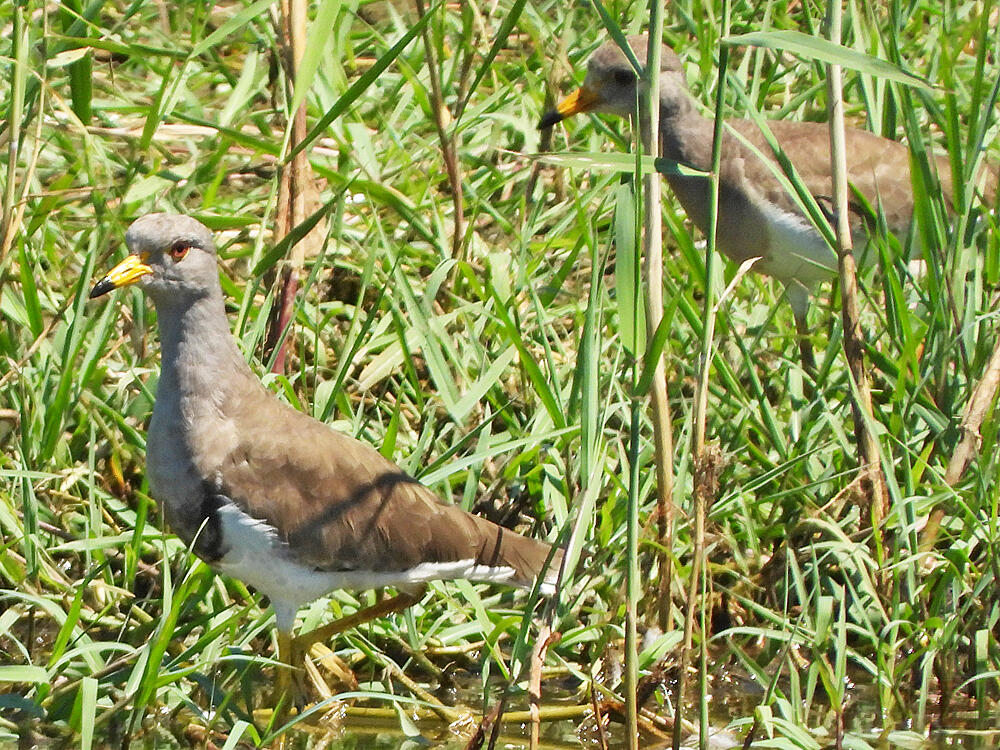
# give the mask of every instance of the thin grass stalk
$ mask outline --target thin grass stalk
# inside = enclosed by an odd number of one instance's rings
[[[864,346],[859,316],[856,270],[849,220],[848,193],[842,88],[842,74],[840,65],[827,65],[827,81],[835,224],[842,304],[845,354],[854,384],[852,403],[852,413],[862,472],[869,506],[862,515],[862,527],[872,526],[875,530],[877,546],[881,552],[880,532],[879,528],[888,511],[886,487],[881,472],[878,444],[869,426],[873,421],[870,385],[863,356]],[[840,1],[828,5],[829,37],[834,44],[841,44],[842,20]]]
[[[464,204],[462,182],[455,141],[454,128],[449,134],[451,115],[444,102],[441,82],[440,65],[434,50],[431,28],[425,24],[421,31],[422,40],[424,44],[431,91],[431,106],[433,110],[434,122],[438,136],[451,194],[454,214],[454,223],[452,235],[452,258],[459,261],[464,260],[463,254],[465,230],[464,225]],[[416,7],[421,20],[427,15],[428,11],[423,0],[416,0]]]
[[[699,730],[698,741],[699,750],[708,750],[708,743],[711,731],[708,709],[709,705],[708,694],[709,690],[708,679],[708,640],[707,633],[709,632],[708,609],[705,605],[700,610],[700,618],[699,627],[703,635],[699,642],[698,683],[699,699],[698,726]],[[709,582],[707,574],[700,577],[701,585],[701,599],[703,603],[709,601],[709,593],[708,588]],[[703,570],[707,567],[703,565]]]
[[[706,452],[707,405],[716,313],[713,290],[713,281],[716,251],[722,135],[728,56],[728,46],[719,44],[719,69],[717,82],[708,214],[708,230],[706,234],[705,271],[706,286],[702,318],[702,333],[699,374],[695,400],[694,425],[692,440],[694,459],[694,517],[693,560],[685,612],[684,635],[677,693],[673,745],[674,750],[680,747],[683,704],[687,669],[690,663],[695,611],[702,585],[701,579],[705,571],[705,518],[709,499],[707,495],[708,487],[714,483],[705,479],[709,475],[714,475],[716,470]],[[730,0],[723,0],[721,38],[728,37],[730,24]]]
[[[631,404],[629,448],[629,478],[627,512],[626,571],[625,686],[626,746],[632,750],[638,750],[638,711],[637,698],[638,676],[638,655],[636,621],[636,609],[639,597],[638,543],[639,524],[638,513],[640,485],[639,469],[640,399],[633,397]],[[639,375],[639,360],[633,360],[632,383],[636,385]]]
[[[638,561],[639,512],[641,484],[639,472],[641,399],[638,385],[641,378],[637,335],[631,352],[631,370],[628,383],[631,387],[628,457],[629,472],[626,512],[625,585],[624,703],[626,746],[630,750],[638,750],[639,710],[637,698],[638,690],[638,657],[637,612],[641,584]],[[641,289],[640,244],[639,229],[644,219],[641,202],[634,199],[629,207],[631,214],[629,245],[625,251],[632,254],[630,287],[634,292],[631,301],[631,331],[638,332],[642,313],[637,290]],[[641,141],[634,154],[635,174],[641,174],[642,147]],[[633,182],[639,192],[645,189],[644,181]]]
[[[306,139],[308,131],[306,119],[305,97],[291,115],[289,146],[294,152],[282,171],[279,188],[275,240],[280,241],[309,216],[309,196],[316,193],[306,151],[294,148]],[[293,318],[300,277],[305,258],[306,238],[302,238],[292,246],[288,261],[284,269],[275,321],[272,328],[271,345],[278,347],[272,359],[271,372],[284,373],[287,352],[291,338],[289,329]],[[282,54],[285,61],[290,98],[305,53],[307,20],[307,6],[305,0],[283,0],[280,5],[279,23]]]
[[[671,581],[672,577],[673,497],[673,446],[672,423],[667,395],[666,356],[662,353],[657,357],[650,389],[654,439],[657,503],[657,530],[659,549],[657,556],[658,581],[657,604],[657,625],[662,632],[670,629],[672,621]],[[647,345],[652,346],[663,315],[662,200],[662,180],[657,172],[644,175],[644,216],[643,255],[645,268]],[[659,81],[661,44],[655,43],[648,46],[645,64],[648,81],[647,95],[644,102],[646,127],[640,128],[643,153],[660,156],[661,152],[659,117]],[[661,40],[663,31],[663,17],[662,0],[650,0],[649,37],[655,41]]]
[[[11,94],[7,111],[7,125],[8,151],[5,187],[3,197],[2,213],[0,220],[0,273],[6,267],[5,261],[14,237],[14,211],[17,168],[21,138],[21,119],[24,115],[24,107],[26,84],[28,76],[28,28],[25,22],[22,8],[15,8],[14,12],[13,25],[13,58]],[[0,281],[0,297],[4,285]]]
[[[639,401],[637,395],[640,372],[639,357],[633,360],[631,387],[632,392],[629,455],[630,468],[627,519],[626,570],[625,653],[625,706],[627,747],[637,750],[639,727],[637,610],[640,593],[640,576],[638,564],[639,504],[638,444],[639,426]],[[646,275],[648,346],[652,346],[659,321],[662,317],[662,252],[660,180],[657,174],[645,174],[642,180],[643,202],[643,253]],[[640,144],[637,156],[648,153],[659,154],[659,102],[658,89],[660,44],[649,44],[645,65],[646,88],[640,106]],[[664,484],[660,479],[663,465],[661,419],[666,412],[665,373],[662,355],[654,368],[664,378],[658,383],[655,374],[653,379],[654,433],[658,481],[658,506],[663,512]],[[655,41],[662,36],[662,12],[659,0],[650,0],[650,35]],[[640,315],[637,301],[634,297],[633,331]],[[634,277],[633,288],[638,289],[640,280]],[[633,266],[637,274],[640,265],[636,262]],[[668,557],[661,549],[660,558]],[[667,431],[670,417],[667,413]],[[662,600],[658,606],[662,613]]]
[[[713,350],[716,315],[714,297],[713,280],[716,257],[716,241],[718,217],[719,183],[724,106],[728,58],[728,46],[719,44],[719,69],[715,104],[712,160],[705,256],[705,272],[706,284],[702,317],[702,335],[697,389],[695,399],[694,428],[692,438],[693,451],[696,462],[703,455],[706,440],[709,381]],[[723,0],[721,38],[729,35],[729,0]],[[690,638],[685,636],[685,648],[690,648]],[[697,591],[693,577],[690,591]]]
[[[630,324],[621,328],[633,333],[627,346],[630,359],[630,371],[627,381],[629,387],[628,470],[626,505],[625,584],[624,702],[622,709],[625,716],[626,748],[634,750],[638,748],[639,713],[637,697],[638,689],[637,607],[640,596],[640,580],[638,560],[639,514],[641,483],[639,471],[641,408],[639,340],[638,333],[643,310],[639,301],[641,285],[640,244],[639,232],[643,219],[641,203],[635,193],[644,190],[644,182],[638,178],[632,182],[633,190],[624,187],[619,191],[617,211],[622,210],[621,227],[624,231],[617,232],[616,240],[619,245],[619,253],[627,253],[630,261],[626,264],[620,259],[615,263],[623,289],[629,289],[630,305],[621,309],[623,321],[628,317]],[[641,172],[642,149],[640,141],[633,155],[634,173],[637,177]]]

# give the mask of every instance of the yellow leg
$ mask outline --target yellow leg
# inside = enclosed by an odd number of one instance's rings
[[[291,633],[279,630],[277,634],[277,658],[278,664],[273,697],[275,716],[273,726],[278,727],[285,723],[288,717],[292,704],[298,700],[294,688],[293,671],[296,667],[296,648]]]
[[[292,640],[292,646],[298,654],[306,655],[313,644],[329,640],[333,636],[373,620],[404,609],[420,601],[426,590],[426,586],[422,585],[417,593],[402,593],[388,600],[381,602],[309,632],[298,636]]]
[[[805,371],[812,374],[816,372],[816,364],[814,352],[810,337],[811,333],[804,319],[800,320],[796,318],[796,326],[799,344],[800,355]]]
[[[790,282],[786,288],[787,296],[791,305],[796,328],[801,359],[805,370],[810,373],[816,373],[816,365],[814,351],[811,342],[811,332],[807,323],[807,313],[809,301],[809,293],[807,289],[797,282]]]

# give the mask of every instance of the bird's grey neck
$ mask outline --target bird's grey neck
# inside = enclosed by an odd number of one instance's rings
[[[221,292],[192,299],[153,300],[156,307],[161,340],[162,360],[159,392],[167,390],[184,397],[201,395],[210,398],[224,398],[228,388],[243,379],[238,375],[249,374],[249,369],[230,332]]]
[[[690,94],[685,90],[680,91],[674,90],[669,96],[665,95],[660,97],[660,115],[661,121],[685,121],[693,119],[698,120],[704,120]]]
[[[669,159],[700,169],[707,169],[709,165],[705,160],[706,153],[710,155],[713,132],[713,120],[701,114],[694,101],[686,91],[673,91],[670,96],[661,96],[659,112],[659,127],[661,138],[661,155]]]

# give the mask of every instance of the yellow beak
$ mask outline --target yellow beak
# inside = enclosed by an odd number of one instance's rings
[[[153,273],[153,269],[144,263],[148,258],[148,252],[141,255],[131,254],[118,264],[106,275],[94,285],[89,295],[91,299],[101,296],[115,289],[133,284],[143,277]]]
[[[539,125],[540,128],[548,128],[561,121],[576,114],[582,113],[592,110],[599,104],[600,98],[597,92],[584,85],[580,87],[563,99],[555,109],[544,114]]]

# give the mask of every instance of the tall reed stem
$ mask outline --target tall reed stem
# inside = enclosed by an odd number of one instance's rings
[[[864,485],[869,505],[862,517],[862,527],[872,526],[881,550],[880,524],[888,512],[886,490],[881,468],[878,444],[869,425],[874,424],[869,377],[864,360],[864,346],[859,316],[856,268],[849,219],[848,193],[841,66],[829,64],[827,82],[835,223],[844,333],[844,349],[853,383],[852,413]],[[830,40],[839,45],[841,40],[841,11],[839,1],[830,3],[828,17]]]

